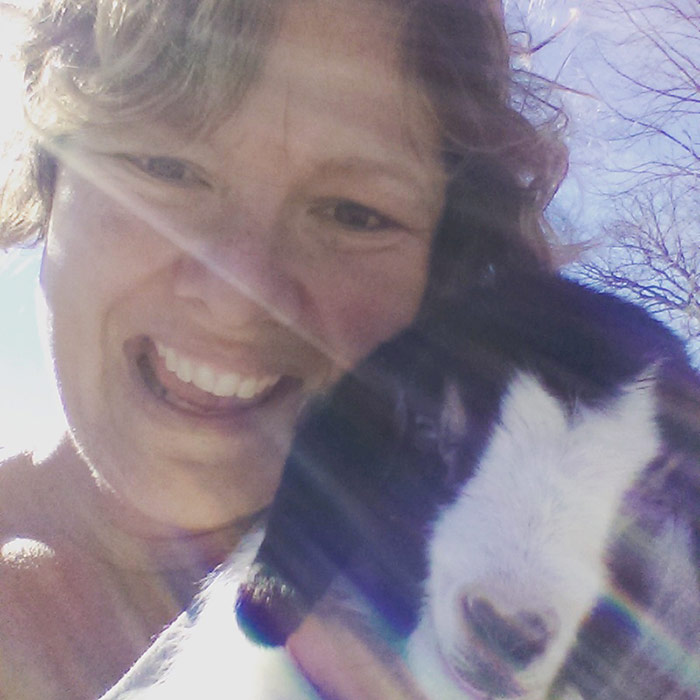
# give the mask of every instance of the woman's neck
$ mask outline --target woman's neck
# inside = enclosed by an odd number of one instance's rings
[[[159,572],[191,572],[197,579],[217,566],[237,547],[243,535],[263,522],[265,513],[259,512],[208,531],[190,532],[155,521],[126,503],[96,476],[70,439],[66,437],[55,451],[41,463],[45,476],[51,483],[53,501],[63,503],[65,507],[60,508],[64,534],[81,547],[87,548],[93,555],[121,569]]]

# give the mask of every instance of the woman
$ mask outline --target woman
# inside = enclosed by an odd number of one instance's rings
[[[540,214],[562,172],[560,152],[511,108],[507,45],[500,6],[491,0],[429,0],[409,3],[375,0],[209,0],[45,1],[31,17],[33,36],[24,49],[29,145],[1,201],[5,245],[37,238],[44,249],[40,279],[48,307],[52,358],[70,433],[50,456],[37,464],[24,454],[0,468],[0,695],[10,698],[91,698],[112,685],[147,647],[151,638],[188,604],[202,576],[218,564],[264,511],[276,487],[299,413],[310,396],[327,390],[341,373],[411,321],[422,301],[444,292],[457,280],[478,278],[512,264],[548,265]],[[327,661],[343,632],[331,635],[313,620],[291,642],[293,652],[309,677],[350,697],[357,681]],[[458,216],[461,234],[439,222]]]

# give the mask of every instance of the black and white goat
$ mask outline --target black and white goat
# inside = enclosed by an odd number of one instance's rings
[[[581,698],[588,700],[697,700],[700,696],[700,591],[698,582],[700,489],[700,384],[675,339],[638,309],[556,277],[523,276],[472,290],[466,303],[442,306],[381,348],[341,384],[301,427],[257,553],[237,554],[213,576],[191,610],[176,621],[108,697],[147,700],[193,695],[258,699],[314,697],[314,691],[297,675],[282,651],[255,646],[239,631],[232,614],[237,595],[239,618],[248,632],[278,645],[337,577],[347,580],[369,611],[368,630],[377,618],[401,640],[408,667],[431,700]]]

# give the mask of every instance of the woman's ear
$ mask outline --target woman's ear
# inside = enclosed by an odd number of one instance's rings
[[[47,203],[51,200],[55,186],[58,167],[56,156],[43,146],[37,145],[35,159],[37,171],[36,176],[38,188],[41,195],[46,198]],[[46,210],[51,210],[49,205]]]
[[[36,180],[37,192],[41,201],[43,221],[40,223],[43,229],[41,237],[45,238],[47,231],[51,213],[58,172],[58,164],[56,156],[46,148],[37,144],[35,147],[34,166],[36,169]]]
[[[56,156],[44,147],[36,145],[34,159],[36,171],[36,181],[37,191],[41,205],[41,220],[38,224],[39,228],[37,239],[43,247],[42,260],[39,275],[40,283],[43,289],[43,262],[51,219],[55,192],[58,176],[58,162]]]

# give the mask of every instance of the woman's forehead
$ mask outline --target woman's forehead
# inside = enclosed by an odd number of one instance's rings
[[[318,57],[326,56],[333,60],[363,56],[370,60],[383,59],[398,47],[401,31],[402,15],[393,4],[385,0],[291,0],[283,5],[278,24],[278,30],[271,38],[281,45],[312,49]]]
[[[289,119],[294,109],[305,110],[306,123],[313,121],[317,127],[325,125],[334,138],[342,138],[338,132],[343,131],[350,138],[361,138],[364,132],[367,139],[388,143],[399,139],[406,148],[405,137],[417,139],[431,150],[435,144],[437,127],[427,106],[427,99],[417,84],[408,78],[404,70],[395,13],[380,3],[366,0],[323,0],[319,2],[306,0],[290,5],[283,18],[279,35],[273,40],[259,78],[250,88],[248,99],[254,101],[264,97],[268,108],[281,109]],[[312,8],[323,6],[326,13],[313,13]]]
[[[193,138],[163,124],[144,121],[85,132],[83,142],[108,149],[123,147],[154,151],[189,152],[191,148],[204,148],[221,155],[246,148],[246,141],[278,141],[277,147],[303,159],[305,146],[315,158],[321,152],[338,162],[375,159],[385,165],[396,166],[398,161],[409,161],[413,168],[439,160],[439,137],[437,123],[421,89],[409,79],[403,69],[397,15],[389,6],[376,0],[296,0],[287,5],[280,19],[279,29],[271,36],[260,71],[238,104],[231,107],[228,115],[211,130]]]

